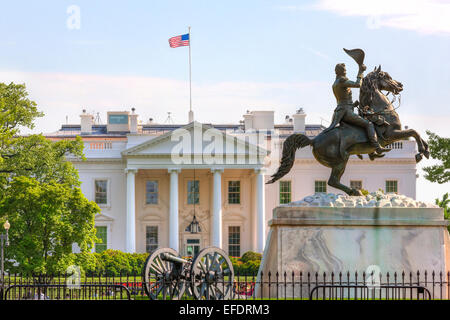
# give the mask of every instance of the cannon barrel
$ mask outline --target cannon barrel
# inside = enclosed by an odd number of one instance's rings
[[[182,264],[189,263],[189,261],[169,254],[163,253],[161,255],[161,259],[167,261],[175,263],[180,263]]]

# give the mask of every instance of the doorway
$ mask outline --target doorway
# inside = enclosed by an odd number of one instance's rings
[[[199,238],[187,238],[185,241],[185,255],[187,256],[191,256],[195,257],[199,252],[201,247],[201,242]]]

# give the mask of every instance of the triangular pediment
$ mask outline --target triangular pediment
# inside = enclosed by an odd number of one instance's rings
[[[98,222],[110,222],[114,221],[114,218],[111,216],[102,212],[95,216],[95,221]]]
[[[240,156],[253,156],[264,157],[269,152],[251,141],[257,142],[257,136],[248,136],[247,141],[224,132],[207,125],[195,121],[183,127],[148,140],[123,151],[122,155],[127,157],[158,156],[170,156],[175,152],[194,155],[211,154],[215,156],[220,155],[234,154]]]

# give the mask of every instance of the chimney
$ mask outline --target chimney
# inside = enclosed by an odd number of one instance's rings
[[[249,130],[253,128],[253,116],[248,109],[247,112],[244,116],[243,114],[244,120],[244,129],[245,131]]]
[[[85,109],[83,109],[83,111],[81,115],[80,114],[81,122],[81,134],[83,135],[92,133],[92,128],[94,117],[90,114],[87,113]]]
[[[192,110],[190,110],[188,116],[188,123],[190,123],[194,121],[194,114]]]
[[[294,122],[293,128],[294,132],[299,132],[304,133],[305,131],[305,121],[306,115],[303,110],[303,108],[299,108],[296,113],[292,116],[293,118],[293,124]]]
[[[130,133],[135,134],[138,132],[138,116],[139,115],[135,114],[135,109],[134,107],[130,110],[132,111],[130,115],[129,114],[130,122]]]
[[[244,121],[245,131],[252,129],[259,130],[274,130],[274,111],[248,111],[244,116]]]

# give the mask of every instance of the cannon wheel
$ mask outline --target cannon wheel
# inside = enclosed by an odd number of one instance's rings
[[[191,271],[191,287],[192,293],[196,299],[216,300],[229,299],[232,297],[234,277],[234,271],[231,261],[226,253],[222,249],[215,247],[207,247],[200,251],[193,261]]]
[[[157,300],[159,295],[161,294],[163,299],[169,299],[174,300],[181,299],[185,290],[186,285],[185,280],[180,278],[182,266],[162,259],[163,255],[167,254],[180,257],[176,250],[169,248],[160,248],[153,252],[147,259],[144,265],[143,272],[144,289],[151,300]]]

